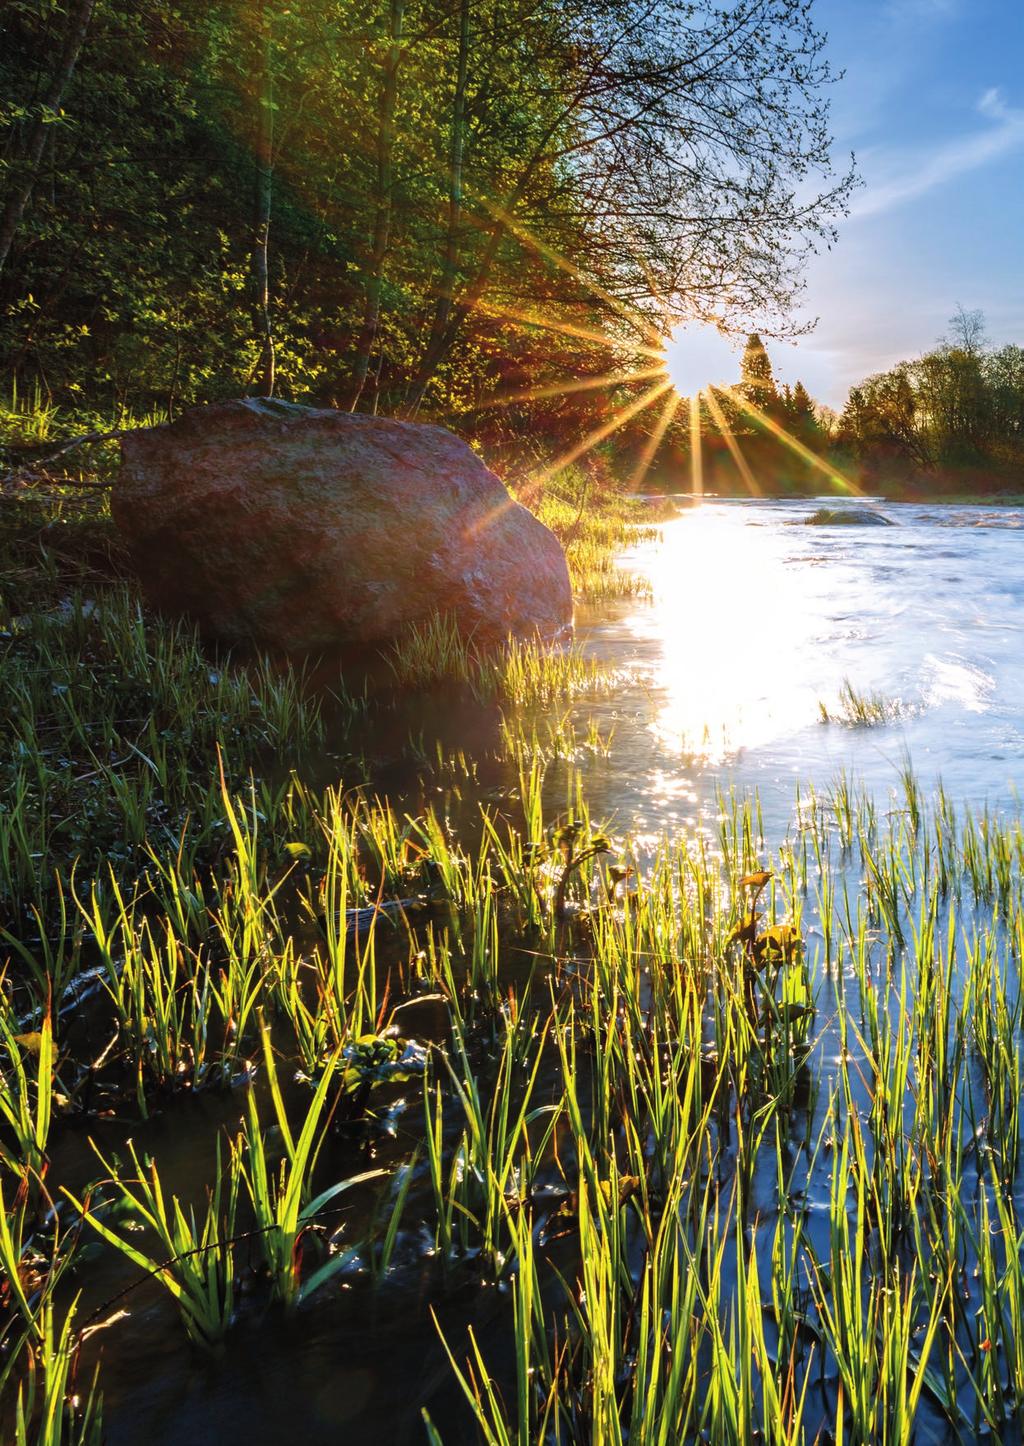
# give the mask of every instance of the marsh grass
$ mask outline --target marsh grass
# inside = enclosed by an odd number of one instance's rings
[[[222,844],[214,763],[218,746],[232,768],[279,771],[281,753],[300,760],[322,736],[320,704],[299,673],[257,659],[246,665],[210,658],[191,627],[149,619],[125,586],[114,584],[89,596],[79,590],[58,598],[48,610],[10,616],[0,642],[0,685],[12,710],[13,726],[0,766],[0,897],[8,924],[24,910],[53,911],[55,894],[67,883],[72,862],[90,874],[103,864],[136,863],[152,847],[170,855],[184,838],[194,861],[218,852]]]
[[[830,707],[826,703],[819,701],[819,715],[822,723],[838,723],[849,727],[862,728],[882,726],[896,722],[908,716],[908,709],[900,699],[874,692],[858,690],[847,677],[841,684],[836,703]]]
[[[574,596],[581,601],[603,601],[623,597],[650,597],[650,583],[621,566],[617,559],[629,545],[658,536],[648,508],[640,500],[614,492],[592,481],[578,469],[571,467],[546,482],[540,491],[528,485],[522,491],[522,499],[555,534],[565,549]]]
[[[606,692],[615,686],[616,679],[593,660],[587,658],[578,644],[510,637],[503,646],[483,647],[461,634],[455,618],[437,615],[422,625],[412,625],[392,647],[386,661],[399,686],[422,689],[440,685],[461,684],[481,703],[497,703],[521,709],[542,707],[579,695]]]
[[[190,1213],[168,1196],[158,1165],[104,1171],[154,1235],[153,1250],[108,1225],[106,1239],[144,1272],[166,1282],[193,1339],[214,1351],[238,1306],[230,1274],[240,1187],[269,1294],[289,1313],[354,1269],[387,1288],[405,1231],[424,1221],[446,1271],[508,1281],[514,1395],[487,1386],[498,1364],[446,1332],[446,1344],[483,1439],[500,1442],[555,1429],[568,1439],[811,1441],[823,1427],[856,1441],[909,1440],[924,1407],[963,1429],[1007,1430],[1024,1419],[1024,1369],[1015,1336],[1023,1301],[1014,1188],[1020,1177],[1021,995],[1017,973],[1024,849],[1016,822],[926,806],[910,775],[901,780],[903,806],[883,818],[848,780],[801,802],[805,846],[767,860],[756,807],[739,797],[723,801],[717,849],[696,838],[667,841],[648,862],[640,892],[624,900],[600,884],[607,841],[574,791],[572,823],[544,817],[542,762],[524,750],[523,833],[492,814],[473,848],[459,847],[435,816],[404,820],[356,795],[297,793],[288,822],[308,839],[308,905],[323,921],[319,943],[303,967],[257,844],[262,822],[226,788],[219,803],[232,850],[224,899],[164,869],[156,914],[109,889],[116,944],[100,904],[85,922],[108,961],[110,987],[127,991],[117,1046],[128,1059],[142,1055],[130,999],[152,1000],[156,980],[173,1013],[141,1009],[170,1040],[181,1008],[216,1038],[230,1015],[232,1056],[263,1076],[270,1115],[247,1085],[244,1130],[212,1173],[206,1213]],[[446,1000],[451,1032],[433,1048],[429,1070],[400,1066],[394,1078],[422,1092],[424,1189],[408,1159],[372,1237],[326,1243],[316,1219],[365,1176],[360,1172],[314,1187],[316,1165],[339,1122],[373,1132],[378,1113],[355,1060],[400,1060],[405,1046],[386,1047],[390,1009],[375,933],[352,937],[342,921],[371,892],[409,889],[413,877],[431,877],[448,910],[402,924],[421,982]],[[166,972],[170,953],[198,955],[201,936],[223,975],[214,992]],[[13,1095],[30,1101],[11,1167],[39,1154],[37,1097],[13,1069]],[[311,1076],[297,1127],[285,1105],[278,1060],[283,1050]],[[501,959],[526,943],[536,961],[532,983],[512,984]],[[824,1166],[828,1209],[824,1232],[803,1204]],[[951,1286],[966,1252],[978,1269],[969,1310]],[[767,1190],[789,1204],[772,1229],[757,1224]],[[825,1361],[837,1385],[822,1396],[814,1384]],[[561,1287],[546,1263],[552,1241],[559,1241]],[[274,1018],[275,1050],[258,1022],[261,1009]],[[576,889],[580,912],[565,912],[567,877]]]

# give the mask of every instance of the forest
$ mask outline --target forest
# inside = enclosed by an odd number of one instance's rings
[[[777,382],[767,346],[757,334],[750,336],[741,356],[733,396],[702,404],[700,438],[708,487],[727,493],[747,491],[747,482],[726,439],[729,433],[742,444],[742,455],[768,491],[821,491],[828,466],[866,490],[896,496],[977,492],[983,495],[1019,492],[1024,478],[1024,348],[1013,343],[996,348],[987,343],[983,313],[958,307],[937,346],[912,361],[903,361],[851,388],[845,407],[838,413],[815,402],[799,380],[792,385]],[[679,425],[668,438],[660,477],[676,475],[689,466],[690,439]],[[736,403],[741,398],[754,403],[765,420],[763,424]],[[800,446],[812,454],[817,464],[799,451]],[[723,412],[729,426],[719,425]]]
[[[552,459],[572,430],[586,431],[645,397],[665,333],[680,317],[755,318],[768,335],[787,331],[809,252],[832,242],[855,181],[851,165],[833,167],[827,122],[832,75],[807,7],[796,0],[742,0],[726,9],[672,0],[653,9],[635,0],[431,0],[370,5],[357,0],[151,5],[20,0],[5,7],[0,79],[4,203],[0,223],[0,397],[4,438],[13,445],[170,415],[195,402],[250,393],[447,422],[513,473]],[[625,422],[620,447],[640,449],[653,423],[642,407]]]

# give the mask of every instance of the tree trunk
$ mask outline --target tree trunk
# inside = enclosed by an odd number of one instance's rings
[[[432,357],[438,353],[447,332],[453,306],[458,256],[458,233],[462,217],[466,98],[470,37],[470,0],[460,0],[459,25],[459,42],[449,155],[449,194],[448,217],[440,283],[430,336],[410,391],[406,414],[411,417],[416,416],[432,373]]]
[[[408,408],[409,415],[415,414],[439,366],[455,342],[464,323],[474,310],[482,297],[508,227],[503,215],[508,215],[520,199],[533,168],[532,162],[530,170],[522,179],[494,222],[489,239],[475,277],[458,302],[448,306],[446,325],[441,329],[433,330],[419,365]]]
[[[0,217],[0,274],[1,276],[37,177],[48,134],[47,114],[59,111],[64,93],[74,72],[87,32],[94,6],[94,0],[79,0],[77,7],[72,11],[70,28],[61,58],[28,136],[22,167],[16,167],[9,194]]]
[[[578,94],[563,110],[559,118],[547,131],[524,164],[518,180],[499,208],[492,208],[494,218],[489,237],[475,275],[459,299],[449,307],[446,326],[436,333],[432,332],[419,366],[408,409],[411,414],[416,411],[439,366],[457,339],[467,318],[474,312],[484,293],[514,212],[526,193],[535,171],[547,154],[547,148],[559,125],[578,106]]]
[[[252,261],[256,307],[255,322],[256,338],[261,350],[256,372],[256,395],[268,397],[274,396],[276,356],[270,308],[269,266],[269,232],[272,209],[273,180],[274,112],[272,50],[269,24],[265,8],[262,13],[262,55],[263,59],[257,119],[256,158],[257,163]]]
[[[394,125],[405,4],[403,0],[390,0],[390,19],[389,44],[384,62],[380,100],[377,154],[377,194],[370,266],[367,280],[363,321],[356,348],[350,410],[356,411],[363,392],[379,324],[384,267],[389,243],[392,205]]]

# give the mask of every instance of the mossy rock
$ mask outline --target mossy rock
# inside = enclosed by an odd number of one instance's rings
[[[842,525],[847,526],[892,526],[897,525],[890,519],[872,508],[830,508],[822,507],[805,519],[805,525],[822,526]]]

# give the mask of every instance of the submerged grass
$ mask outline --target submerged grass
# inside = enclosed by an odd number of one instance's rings
[[[541,707],[576,695],[608,691],[616,680],[594,660],[587,658],[577,643],[510,637],[503,646],[480,647],[460,632],[456,619],[437,614],[423,625],[412,625],[392,647],[387,660],[397,683],[406,688],[427,688],[439,685],[462,684],[480,703],[496,702],[517,708]]]
[[[668,840],[648,864],[640,892],[618,896],[606,839],[585,822],[545,826],[525,792],[528,848],[494,816],[475,850],[461,850],[428,815],[407,832],[391,814],[350,799],[304,800],[321,818],[324,932],[303,971],[294,971],[295,939],[254,859],[253,816],[225,798],[239,910],[228,920],[213,896],[164,907],[163,926],[196,959],[200,931],[218,930],[221,970],[258,1003],[237,1013],[232,1058],[247,1059],[243,1129],[213,1170],[205,1214],[168,1201],[157,1163],[102,1170],[157,1243],[150,1249],[73,1197],[85,1221],[176,1301],[191,1339],[215,1351],[237,1312],[241,1241],[277,1305],[290,1312],[355,1270],[386,1286],[407,1220],[427,1225],[446,1278],[509,1279],[510,1357],[498,1360],[446,1329],[445,1345],[482,1439],[813,1441],[825,1430],[855,1442],[910,1441],[923,1412],[963,1435],[984,1428],[1007,1440],[1024,1422],[1024,1370],[1017,1343],[1021,1312],[1019,939],[1024,845],[1017,822],[965,816],[951,838],[949,813],[911,805],[884,821],[843,782],[833,799],[806,803],[808,852],[766,862],[755,810],[741,799],[724,808],[719,852],[693,840]],[[406,917],[404,954],[447,1007],[450,1031],[431,1050],[402,1037],[367,946],[331,918],[365,895],[367,868],[396,890],[412,864],[429,861],[444,908]],[[377,1172],[352,1169],[316,1186],[313,1177],[340,1128],[374,1138],[392,1082],[422,1089],[424,1182],[410,1160],[376,1240],[329,1240],[316,1228],[319,1214]],[[143,996],[162,966],[121,905],[121,936],[101,948]],[[316,1073],[289,1103],[258,1009],[273,1013],[276,1045]],[[220,1035],[224,1010],[211,993],[197,1006],[194,979],[170,987]],[[520,942],[541,967],[517,987],[498,961]],[[806,918],[818,859],[828,876],[812,936]],[[869,884],[854,896],[838,860],[852,848]],[[267,1160],[271,1132],[249,1077],[264,1078],[278,1163]],[[25,1169],[38,1140],[29,1128],[6,1162]],[[123,1024],[116,1048],[131,1059],[140,1044]],[[781,1209],[773,1229],[758,1223],[769,1198]],[[811,1194],[825,1190],[825,1218],[809,1213]],[[510,1393],[493,1385],[510,1368],[517,1382]],[[239,1228],[240,1186],[251,1225]],[[322,1022],[318,1045],[298,1046]],[[33,1042],[40,1068],[55,1068]]]

